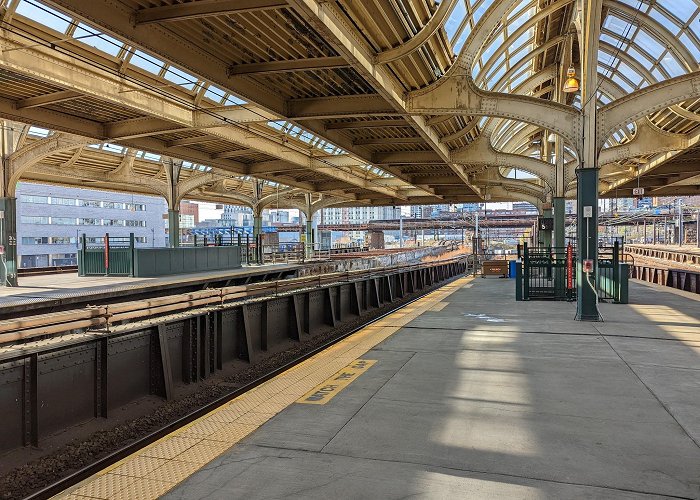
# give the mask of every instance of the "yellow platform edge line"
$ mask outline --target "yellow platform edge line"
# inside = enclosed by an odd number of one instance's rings
[[[53,499],[115,499],[142,500],[157,498],[166,493],[264,424],[268,420],[311,392],[330,377],[338,374],[347,366],[398,331],[406,324],[443,301],[447,297],[474,279],[470,276],[457,279],[372,323],[323,351],[288,369],[253,389],[108,467],[69,489],[56,495]],[[255,411],[266,408],[272,411]]]

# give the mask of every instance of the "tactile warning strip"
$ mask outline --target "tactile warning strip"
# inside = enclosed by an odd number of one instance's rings
[[[467,277],[452,282],[372,324],[239,397],[82,482],[53,498],[78,500],[93,499],[114,499],[145,500],[158,498],[247,436],[312,389],[393,334],[406,324],[438,304],[473,278]]]

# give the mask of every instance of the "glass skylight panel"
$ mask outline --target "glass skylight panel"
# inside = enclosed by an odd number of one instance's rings
[[[682,33],[680,37],[681,42],[692,54],[697,62],[700,62],[700,49],[697,43],[692,40],[686,33]]]
[[[29,0],[22,0],[16,8],[16,13],[26,17],[33,21],[48,27],[64,34],[71,22],[72,18],[58,11],[37,2]]]
[[[164,78],[167,80],[176,84],[177,85],[187,89],[192,90],[197,82],[197,78],[177,68],[171,66],[165,71]]]
[[[635,43],[640,46],[643,50],[649,54],[655,59],[659,59],[665,49],[659,42],[645,31],[643,30],[639,30],[635,38]]]
[[[675,19],[670,18],[666,13],[660,11],[653,7],[648,14],[661,25],[673,34],[677,36],[681,29],[681,28]]]
[[[637,86],[642,82],[642,76],[640,75],[633,69],[624,62],[620,62],[618,66],[618,71],[622,73],[622,75],[634,85]]]
[[[460,34],[456,40],[452,40],[452,44],[453,50],[455,54],[459,54],[466,41],[471,30],[471,28],[468,23],[467,24]]]
[[[34,126],[31,126],[29,129],[28,134],[32,136],[38,137],[45,138],[49,136],[51,132],[50,130]]]
[[[480,19],[494,1],[495,0],[481,0],[479,4],[472,14],[472,19],[475,26]]]
[[[219,88],[213,85],[209,85],[205,92],[204,97],[213,101],[217,103],[222,104],[226,92]]]
[[[110,143],[104,143],[102,147],[103,150],[118,153],[123,153],[125,147]]]
[[[685,70],[674,56],[668,51],[665,56],[662,58],[661,63],[662,66],[671,77],[682,76],[680,75],[686,74],[686,70]]]
[[[656,3],[667,12],[676,18],[680,23],[685,24],[697,13],[698,5],[692,0],[657,0]]]
[[[228,106],[241,105],[247,104],[247,102],[233,95],[229,94],[230,95],[227,95],[225,99],[224,104]]]
[[[497,36],[493,40],[484,50],[481,57],[482,65],[484,65],[496,51],[498,49],[502,46],[505,41],[503,31]]]
[[[145,159],[153,161],[160,161],[161,157],[161,155],[156,154],[152,153],[144,152],[143,157]]]
[[[608,30],[619,37],[623,39],[628,39],[634,32],[634,27],[628,22],[614,15],[609,13],[606,17],[602,27],[607,30]]]
[[[73,37],[83,43],[93,47],[112,56],[117,56],[123,44],[123,43],[81,22],[76,27],[73,34]]]
[[[633,91],[634,89],[626,80],[621,77],[619,73],[614,73],[611,78],[611,79],[621,87],[627,92],[629,93]]]
[[[644,55],[633,47],[629,47],[626,51],[629,56],[636,61],[644,66],[648,69],[653,65],[653,62],[651,61]]]
[[[164,65],[164,62],[137,49],[130,60],[131,64],[132,64],[153,74],[159,75]]]
[[[458,0],[456,4],[448,18],[445,24],[445,30],[449,39],[451,40],[457,32],[466,15],[466,9],[465,0]],[[449,0],[442,0],[447,1]]]

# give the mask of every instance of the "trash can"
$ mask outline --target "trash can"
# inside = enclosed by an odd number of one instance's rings
[[[515,260],[510,260],[509,263],[509,278],[514,279],[515,279],[516,275],[516,267],[519,261]]]

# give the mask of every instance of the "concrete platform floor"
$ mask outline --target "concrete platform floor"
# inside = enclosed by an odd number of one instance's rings
[[[18,287],[0,287],[0,309],[35,305],[45,303],[63,303],[75,299],[80,300],[87,296],[98,298],[108,298],[130,292],[156,290],[217,280],[288,271],[292,271],[301,268],[304,264],[291,264],[282,263],[276,264],[244,266],[236,269],[180,274],[162,277],[144,278],[92,276],[79,277],[77,273],[52,274],[20,277]]]
[[[700,498],[700,304],[696,296],[651,285],[632,283],[630,305],[600,305],[605,323],[573,322],[574,304],[514,301],[512,280],[476,279],[443,300],[361,357],[378,362],[325,405],[292,404],[253,433],[164,496],[169,499],[376,498]]]

